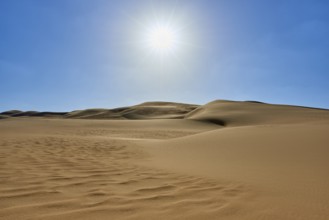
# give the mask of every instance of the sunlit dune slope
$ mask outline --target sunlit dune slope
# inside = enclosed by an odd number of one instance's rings
[[[296,106],[267,104],[258,102],[248,101],[242,102],[221,100],[217,100],[201,106],[190,112],[184,117],[187,119],[191,119],[205,121],[227,126],[259,125],[260,124],[273,124],[305,122],[327,120],[329,119],[329,111],[324,109],[320,109]]]
[[[182,118],[189,112],[195,109],[197,105],[184,104],[180,103],[164,102],[147,102],[138,105],[113,109],[90,109],[79,111],[70,112],[65,116],[68,118],[73,118],[96,119],[159,119]]]
[[[78,110],[70,112],[48,112],[26,111],[24,112],[16,110],[7,111],[0,114],[0,118],[17,117],[37,117],[68,118],[91,119],[175,119],[184,118],[186,114],[198,107],[198,105],[178,103],[168,102],[146,102],[141,104],[132,106],[112,109],[94,109]]]
[[[225,179],[243,183],[254,187],[254,191],[258,196],[256,200],[251,200],[237,208],[235,213],[243,213],[244,208],[251,206],[247,209],[255,213],[249,215],[237,215],[233,219],[328,219],[329,211],[328,207],[329,187],[328,157],[329,153],[329,110],[283,105],[274,105],[252,102],[214,101],[200,107],[186,115],[186,119],[218,124],[222,126],[217,129],[174,139],[164,140],[154,140],[146,141],[142,144],[152,157],[152,166],[168,170],[220,180]]]

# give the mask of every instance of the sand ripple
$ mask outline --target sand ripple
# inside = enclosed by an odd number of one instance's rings
[[[213,219],[220,214],[231,214],[239,210],[234,208],[236,202],[244,198],[246,191],[242,185],[214,181],[199,177],[176,174],[157,169],[148,168],[138,165],[134,162],[148,157],[131,143],[123,140],[117,140],[60,136],[27,136],[29,137],[2,138],[0,144],[0,161],[1,165],[0,178],[0,219],[7,219],[143,219]]]

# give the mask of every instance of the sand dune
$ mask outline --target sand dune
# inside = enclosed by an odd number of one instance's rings
[[[255,102],[239,102],[222,100],[218,100],[199,107],[193,111],[189,112],[185,117],[187,119],[192,119],[217,123],[221,125],[230,126],[236,126],[270,124],[276,124],[299,123],[317,121],[329,120],[328,110],[296,106],[282,105],[274,105]]]
[[[161,119],[165,119],[184,118],[186,114],[198,107],[198,105],[168,102],[146,102],[141,104],[133,106],[111,109],[94,109],[78,110],[70,112],[49,112],[27,111],[11,110],[0,113],[0,118],[17,117],[49,117],[66,118],[89,119]]]
[[[254,187],[253,191],[258,194],[257,200],[253,201],[255,206],[259,208],[252,218],[240,218],[244,219],[256,219],[264,214],[263,219],[328,219],[328,209],[327,209],[329,194],[329,163],[328,159],[329,151],[329,138],[328,134],[329,124],[299,124],[293,125],[251,126],[211,131],[186,137],[165,141],[152,141],[144,143],[145,149],[153,155],[153,167],[157,167],[183,173],[221,180],[226,179],[236,182],[241,182]]]
[[[202,106],[175,103],[155,102],[117,109],[92,109],[59,114],[24,114],[18,117],[13,115],[23,113],[18,111],[5,112],[1,114],[5,119],[0,121],[0,219],[254,219],[328,219],[329,181],[328,163],[329,147],[329,110],[251,102],[215,101]]]

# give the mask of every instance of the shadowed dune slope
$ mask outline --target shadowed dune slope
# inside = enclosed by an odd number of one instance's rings
[[[1,113],[1,115],[6,115],[11,116],[17,114],[22,113],[22,111],[16,110],[9,110],[11,111],[6,111]]]
[[[68,113],[66,112],[44,112],[32,111],[28,111],[10,110],[12,111],[7,111],[0,113],[0,117],[7,116],[7,118],[10,117],[63,117]]]
[[[214,123],[227,126],[242,126],[251,125],[270,124],[293,123],[327,120],[329,119],[329,110],[285,105],[275,105],[248,101],[244,102],[217,100],[201,106],[190,112],[184,117],[187,119],[191,119]]]

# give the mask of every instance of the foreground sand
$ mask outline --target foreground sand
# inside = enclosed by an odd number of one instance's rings
[[[328,219],[329,213],[329,111],[285,106],[275,106],[253,103],[213,102],[187,114],[184,119],[122,120],[97,120],[26,118],[8,118],[0,121],[0,219],[251,219]]]

